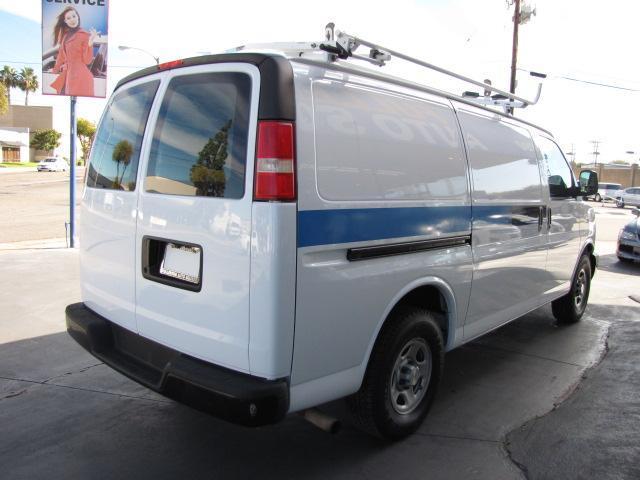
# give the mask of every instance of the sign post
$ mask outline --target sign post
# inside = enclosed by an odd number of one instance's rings
[[[77,131],[76,114],[77,97],[105,98],[107,82],[108,22],[108,0],[95,0],[91,2],[64,2],[57,0],[42,0],[42,89],[44,95],[70,96],[70,221],[70,247],[75,248],[75,222],[76,166],[77,162],[76,149],[76,135]]]
[[[74,248],[75,224],[75,200],[76,194],[75,190],[76,186],[76,136],[77,132],[76,109],[76,97],[72,95],[70,105],[70,116],[71,120],[70,127],[70,203],[70,226],[69,230],[70,234],[70,240],[69,244],[70,248]]]

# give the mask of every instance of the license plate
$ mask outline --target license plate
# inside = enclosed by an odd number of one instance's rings
[[[160,274],[179,279],[190,283],[197,284],[200,282],[201,271],[201,248],[196,246],[177,245],[172,243],[167,243],[165,250],[164,257],[160,267]]]

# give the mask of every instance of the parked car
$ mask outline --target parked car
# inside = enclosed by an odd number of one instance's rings
[[[598,185],[598,192],[592,197],[587,198],[592,199],[597,202],[610,201],[615,201],[616,196],[622,188],[622,185],[617,183],[604,183],[600,182]]]
[[[578,322],[585,311],[596,263],[594,211],[581,197],[597,193],[596,172],[582,171],[579,183],[552,135],[542,128],[459,97],[351,64],[319,51],[307,54],[233,53],[184,59],[142,70],[119,81],[98,127],[83,194],[80,253],[82,302],[66,307],[67,332],[93,355],[147,387],[235,423],[256,426],[278,422],[288,413],[304,411],[344,396],[362,429],[391,440],[404,437],[418,429],[435,397],[447,352],[550,302],[558,322]],[[117,161],[127,151],[127,164]]]
[[[626,262],[640,261],[640,209],[636,208],[632,211],[636,217],[624,226],[621,230],[618,237],[617,254],[619,260]]]
[[[42,160],[37,167],[37,171],[41,172],[42,171],[54,172],[55,171],[66,171],[69,167],[67,163],[64,159],[56,157],[50,157]]]
[[[623,190],[618,193],[616,197],[616,206],[620,208],[624,208],[626,206],[640,206],[640,187],[632,187]]]

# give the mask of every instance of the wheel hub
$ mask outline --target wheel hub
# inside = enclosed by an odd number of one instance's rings
[[[577,277],[574,288],[574,300],[575,306],[579,309],[583,304],[586,294],[587,282],[586,277],[586,273],[584,269],[581,269]]]
[[[400,352],[396,360],[390,381],[390,393],[392,406],[398,414],[410,414],[420,403],[423,399],[430,381],[432,364],[431,351],[425,340],[421,338],[415,338],[406,343]]]

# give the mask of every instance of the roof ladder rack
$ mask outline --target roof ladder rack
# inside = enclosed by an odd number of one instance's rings
[[[461,96],[466,100],[482,105],[503,107],[508,111],[513,108],[525,108],[530,105],[535,105],[540,98],[542,87],[542,81],[538,86],[537,94],[533,100],[529,100],[506,91],[497,88],[486,82],[481,82],[457,73],[379,45],[363,39],[335,29],[335,24],[329,23],[325,28],[325,41],[319,44],[320,49],[330,54],[331,60],[352,58],[365,61],[383,67],[391,58],[395,57],[471,84],[483,88],[484,96],[474,92],[466,92]],[[370,51],[368,56],[360,55],[354,52],[361,46],[368,47]],[[540,78],[546,78],[544,74],[531,72],[532,76]]]

